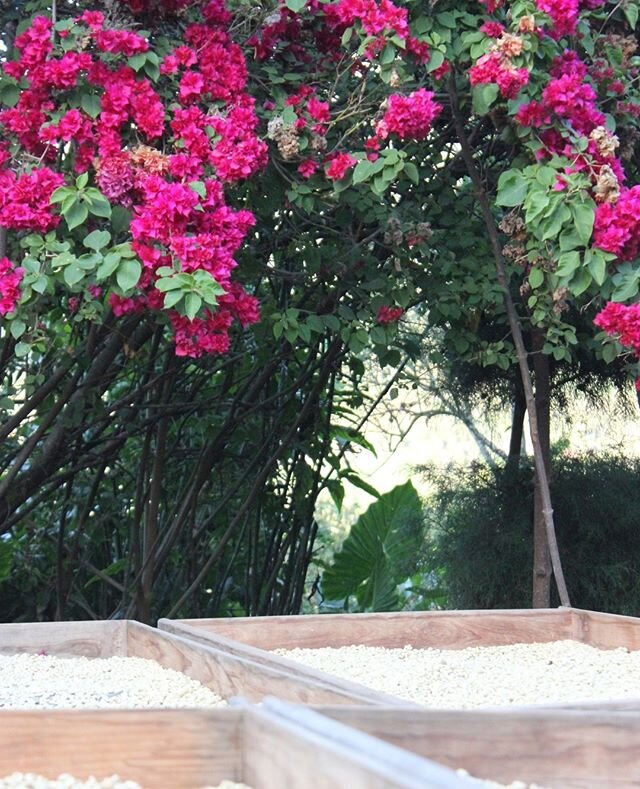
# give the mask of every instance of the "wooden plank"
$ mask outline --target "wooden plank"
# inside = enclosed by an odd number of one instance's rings
[[[473,785],[446,768],[381,742],[304,708],[293,706],[274,699],[268,699],[262,708],[252,709],[247,717],[245,731],[245,781],[258,789],[334,789],[339,786],[355,789],[464,789]]]
[[[612,649],[624,647],[632,651],[640,650],[640,618],[576,609],[570,609],[573,618],[575,637],[583,642],[602,649]]]
[[[102,778],[115,774],[137,781],[147,789],[194,789],[208,785],[216,785],[225,779],[242,780],[241,728],[243,713],[239,710],[175,711],[118,711],[104,710],[99,712],[68,711],[4,712],[0,715],[0,778],[16,771],[37,773],[53,779],[65,771],[85,781],[91,775]]]
[[[454,768],[464,768],[473,776],[508,784],[517,780],[566,789],[591,789],[609,787],[623,789],[640,786],[640,716],[634,713],[549,711],[507,712],[453,712],[390,708],[373,710],[355,707],[327,708],[318,708],[322,714],[400,747]]]
[[[416,648],[432,647],[446,649],[460,649],[472,646],[503,645],[517,643],[546,642],[573,637],[574,621],[570,609],[514,610],[450,611],[255,617],[215,619],[159,620],[158,628],[201,640],[209,636],[234,640],[259,649],[337,647],[356,644],[391,647],[410,645]]]
[[[95,658],[125,655],[126,627],[125,621],[104,621],[23,623],[12,623],[0,624],[0,654],[35,653],[42,653],[64,657],[83,656]]]
[[[305,704],[389,704],[400,703],[394,697],[372,691],[354,683],[343,682],[317,671],[317,677],[309,677],[303,666],[298,671],[298,664],[292,663],[294,670],[290,671],[285,667],[268,665],[250,660],[203,643],[198,643],[130,620],[127,624],[127,655],[140,657],[154,660],[166,668],[177,670],[199,681],[224,698],[241,695],[252,701],[261,701],[265,695],[274,695],[280,698]]]

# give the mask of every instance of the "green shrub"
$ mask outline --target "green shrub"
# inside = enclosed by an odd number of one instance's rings
[[[450,466],[444,471],[424,470],[437,491],[428,500],[428,564],[441,568],[449,608],[494,608],[529,607],[531,598],[532,570],[533,471],[528,465],[515,474],[495,473],[481,463],[468,466]],[[573,606],[634,615],[640,615],[640,460],[616,455],[597,456],[588,454],[578,457],[562,456],[554,458],[552,494],[558,539],[567,582]]]

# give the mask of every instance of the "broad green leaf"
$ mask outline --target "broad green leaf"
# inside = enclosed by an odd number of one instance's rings
[[[362,610],[393,610],[397,603],[397,586],[416,571],[418,551],[423,539],[423,519],[421,502],[411,482],[407,482],[380,496],[354,524],[332,564],[323,574],[322,589],[326,597],[337,600],[355,595]]]
[[[76,264],[71,264],[64,268],[63,277],[65,281],[69,286],[73,286],[80,282],[85,276],[84,271]]]
[[[20,95],[20,89],[18,85],[12,83],[8,83],[0,86],[0,104],[10,108],[15,107],[19,101]]]
[[[101,101],[99,96],[92,94],[83,94],[81,100],[81,106],[87,115],[94,119],[97,118],[101,111]]]
[[[159,291],[164,292],[168,291],[182,288],[182,283],[175,277],[164,277],[156,280],[155,286]]]
[[[285,4],[287,8],[295,13],[299,13],[306,6],[307,0],[285,0]]]
[[[87,205],[81,202],[75,201],[67,210],[63,212],[65,219],[70,230],[83,224],[87,220],[89,211]]]
[[[128,58],[128,63],[136,72],[140,70],[145,64],[147,60],[147,53],[140,53],[132,56]]]
[[[18,339],[25,332],[26,328],[26,324],[22,320],[18,319],[14,319],[10,324],[10,330],[11,334],[14,339]]]
[[[522,204],[527,193],[527,183],[521,172],[517,170],[509,170],[501,174],[498,183],[497,204],[506,207],[514,207]]]
[[[595,204],[592,201],[588,202],[584,202],[571,205],[571,212],[574,219],[576,231],[581,240],[584,245],[588,244],[592,234],[595,215]]]
[[[164,301],[164,308],[169,309],[173,307],[181,301],[183,297],[183,292],[180,290],[171,290],[165,294]]]
[[[103,261],[98,268],[96,272],[96,279],[99,281],[103,281],[112,275],[119,266],[121,259],[120,255],[116,252],[111,252],[104,257]]]
[[[539,287],[543,284],[544,280],[544,273],[542,269],[538,267],[535,267],[531,269],[529,276],[529,283],[532,288],[535,289]]]
[[[103,218],[110,218],[112,211],[109,201],[104,198],[99,199],[93,199],[90,204],[89,209],[92,215]]]
[[[365,159],[358,162],[353,171],[353,183],[356,184],[363,182],[369,179],[376,171],[373,167],[372,163],[369,160]]]
[[[111,242],[111,234],[105,230],[95,230],[88,235],[87,235],[83,241],[83,245],[88,248],[96,251],[104,248]]]
[[[128,291],[135,287],[139,280],[141,275],[142,269],[140,262],[136,259],[130,259],[128,260],[122,260],[116,274],[116,279],[119,286],[123,291]]]

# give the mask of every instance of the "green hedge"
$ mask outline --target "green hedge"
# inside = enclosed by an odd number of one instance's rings
[[[441,568],[450,608],[476,608],[529,607],[531,596],[533,473],[529,465],[512,476],[479,464],[427,472],[437,491],[429,498],[427,510],[429,523],[428,565]],[[554,459],[552,494],[560,551],[573,606],[640,616],[640,459],[611,455],[601,456],[585,455],[578,457],[561,456]]]

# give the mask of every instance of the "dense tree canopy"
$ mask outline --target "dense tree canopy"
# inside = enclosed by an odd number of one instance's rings
[[[63,616],[70,607],[100,616],[165,613],[191,602],[198,611],[220,611],[224,601],[249,614],[298,610],[315,537],[314,502],[327,484],[339,501],[343,478],[362,484],[347,466],[349,442],[362,441],[354,409],[372,405],[361,388],[362,352],[370,348],[391,371],[419,349],[403,327],[404,311],[416,306],[444,336],[448,352],[508,369],[519,355],[524,378],[529,368],[517,331],[534,343],[539,357],[571,360],[577,343],[612,361],[620,346],[584,329],[603,306],[596,323],[633,350],[639,350],[636,298],[640,241],[635,164],[638,118],[637,4],[586,0],[535,0],[431,3],[366,0],[259,2],[59,2],[36,0],[4,8],[4,61],[0,89],[0,286],[2,399],[0,513],[12,556],[20,555],[39,592],[54,576],[56,595],[35,602],[38,616]],[[496,328],[490,338],[477,330],[488,318]]]

